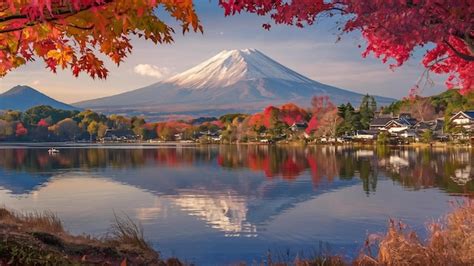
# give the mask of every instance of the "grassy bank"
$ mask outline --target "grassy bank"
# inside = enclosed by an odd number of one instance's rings
[[[178,260],[172,259],[164,261],[160,258],[160,254],[152,249],[144,239],[141,229],[129,219],[117,217],[116,221],[111,227],[110,233],[102,238],[95,238],[88,236],[73,236],[64,230],[62,223],[56,215],[50,212],[24,213],[18,213],[0,207],[0,265],[122,265],[181,265]]]
[[[142,230],[128,218],[117,217],[109,235],[100,239],[84,236],[72,236],[65,231],[59,218],[50,212],[40,213],[21,214],[2,208],[0,212],[0,265],[180,265],[184,264],[177,259],[162,260],[159,253],[153,250],[144,239]],[[372,234],[367,237],[366,244],[358,258],[350,262],[344,260],[341,256],[325,255],[319,255],[312,258],[281,259],[281,257],[269,255],[265,262],[257,265],[285,266],[290,265],[303,266],[318,265],[474,265],[474,201],[466,200],[466,203],[457,207],[450,213],[438,221],[430,223],[428,227],[429,234],[426,240],[421,240],[415,232],[409,230],[408,226],[394,220],[390,221],[387,233],[382,235]]]

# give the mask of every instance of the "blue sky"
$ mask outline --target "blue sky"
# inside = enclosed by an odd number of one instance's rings
[[[0,93],[18,84],[31,86],[59,100],[69,103],[111,95],[140,88],[187,69],[209,58],[223,50],[251,48],[255,48],[288,67],[319,82],[358,92],[400,98],[407,95],[409,89],[418,79],[423,71],[420,61],[422,51],[418,51],[414,58],[402,67],[393,71],[377,59],[361,57],[362,48],[357,46],[364,43],[359,34],[344,35],[342,41],[336,43],[338,33],[334,19],[302,29],[288,26],[273,26],[270,32],[261,27],[262,23],[268,22],[267,18],[258,17],[252,14],[243,14],[225,18],[216,0],[210,1],[197,1],[197,10],[204,27],[204,34],[192,33],[182,36],[179,32],[175,37],[175,43],[168,45],[154,45],[153,43],[138,39],[133,39],[134,51],[119,68],[107,61],[110,73],[107,80],[93,80],[85,75],[76,78],[68,71],[60,71],[55,75],[44,68],[44,63],[39,60],[17,69],[0,80]],[[424,95],[436,94],[444,89],[443,77],[431,76],[437,85],[424,88]]]

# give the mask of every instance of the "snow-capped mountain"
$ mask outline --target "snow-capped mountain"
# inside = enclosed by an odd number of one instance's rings
[[[311,82],[311,80],[285,67],[258,51],[253,49],[245,49],[243,50],[237,50],[223,51],[210,59],[188,70],[171,78],[167,82],[179,85],[178,86],[198,89],[203,88],[209,88],[226,87],[237,83],[242,80],[252,80],[273,78],[296,82]]]
[[[12,88],[6,92],[0,95],[0,110],[15,110],[24,111],[38,105],[47,105],[57,109],[68,110],[77,110],[81,109],[70,105],[63,103],[51,98],[44,94],[28,86],[21,86],[19,85]]]
[[[270,104],[275,105],[289,102],[293,102],[303,106],[309,106],[311,98],[316,95],[327,95],[337,104],[349,102],[357,104],[363,95],[314,81],[282,65],[255,49],[245,49],[243,50],[226,50],[190,69],[165,80],[140,89],[108,97],[76,103],[76,106],[102,111],[119,112],[187,113],[197,115],[210,114],[216,115],[231,111],[248,112],[260,111],[263,107]],[[376,97],[377,102],[381,104],[392,103],[393,99],[381,97]]]

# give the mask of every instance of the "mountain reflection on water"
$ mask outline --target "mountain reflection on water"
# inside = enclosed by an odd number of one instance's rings
[[[449,211],[449,201],[458,199],[460,195],[472,197],[474,193],[474,151],[470,149],[356,148],[350,147],[313,146],[306,147],[241,146],[222,145],[186,148],[126,149],[122,147],[96,148],[63,148],[59,154],[51,156],[46,149],[6,148],[0,149],[0,201],[8,207],[23,210],[53,210],[63,219],[67,228],[73,232],[98,234],[106,232],[115,211],[123,212],[142,223],[148,239],[166,255],[177,255],[201,264],[217,264],[261,259],[269,248],[284,249],[292,247],[307,250],[318,246],[318,241],[330,243],[336,250],[356,254],[361,246],[367,231],[383,231],[389,217],[403,218],[412,224],[416,230],[422,230],[427,219],[436,218]]]

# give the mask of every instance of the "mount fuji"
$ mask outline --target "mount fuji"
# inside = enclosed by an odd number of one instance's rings
[[[312,97],[316,95],[327,95],[336,104],[350,102],[357,105],[363,96],[357,93],[341,89],[314,81],[280,64],[259,51],[254,49],[245,49],[243,50],[225,50],[213,57],[190,69],[165,80],[146,87],[113,96],[75,103],[75,106],[106,112],[172,114],[209,115],[217,115],[229,112],[251,112],[260,111],[267,105],[275,105],[292,102],[302,106],[309,106]],[[394,101],[393,99],[376,96],[376,101],[380,104],[388,104]]]

